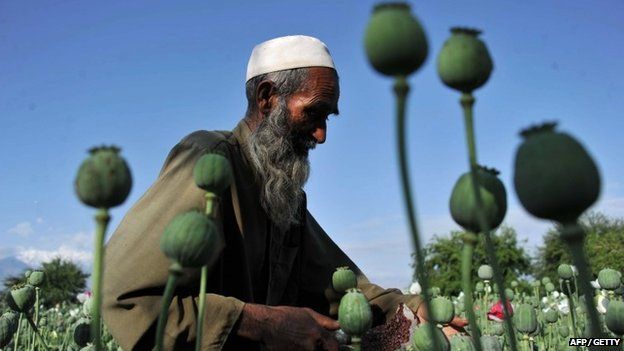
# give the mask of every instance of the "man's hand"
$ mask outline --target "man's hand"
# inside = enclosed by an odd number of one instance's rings
[[[330,331],[339,329],[338,322],[307,308],[280,306],[275,307],[249,303],[244,306],[239,322],[237,334],[242,337],[261,342],[270,350],[306,350],[313,351],[320,350],[339,351],[339,344]]]
[[[448,339],[453,335],[461,332],[465,332],[464,328],[469,322],[465,319],[455,316],[448,325],[443,327],[442,330]],[[429,320],[426,311],[424,302],[419,305],[419,306],[416,312],[418,318],[421,322]]]

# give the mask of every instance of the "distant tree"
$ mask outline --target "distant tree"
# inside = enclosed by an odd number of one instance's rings
[[[4,280],[5,291],[6,289],[7,291],[11,287],[18,284],[27,282],[26,281],[25,274],[26,270],[18,275],[12,276],[7,276]]]
[[[72,262],[61,258],[56,258],[51,261],[43,263],[40,269],[45,272],[45,278],[41,288],[41,295],[42,303],[49,308],[54,306],[58,303],[64,302],[77,302],[76,296],[86,288],[86,279],[90,276],[83,272],[79,266]],[[7,277],[4,282],[5,288],[5,294],[13,285],[25,282],[24,273],[18,274],[20,275]]]
[[[424,247],[425,259],[425,267],[428,273],[431,285],[439,287],[444,295],[457,295],[461,290],[461,254],[463,245],[462,236],[464,232],[460,231],[452,231],[449,236],[434,236],[433,241]],[[503,269],[505,284],[509,285],[512,280],[517,280],[522,276],[530,273],[530,257],[525,251],[522,244],[518,242],[515,230],[508,226],[502,226],[492,236],[499,264]],[[474,283],[478,280],[477,271],[480,265],[489,263],[486,255],[484,238],[480,237],[480,242],[476,245],[473,258],[472,275]]]
[[[624,219],[611,217],[599,212],[590,212],[581,218],[580,223],[585,229],[586,233],[585,248],[594,279],[602,268],[612,268],[624,273]],[[544,244],[538,248],[534,273],[537,278],[548,277],[558,282],[557,269],[561,263],[573,264],[568,249],[564,242],[560,239],[557,227],[552,227],[544,237]]]

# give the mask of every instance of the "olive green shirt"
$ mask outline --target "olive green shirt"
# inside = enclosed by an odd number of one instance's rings
[[[238,337],[232,331],[246,302],[307,307],[329,316],[336,316],[338,298],[331,288],[331,276],[337,266],[350,266],[358,275],[358,286],[370,301],[378,323],[382,323],[387,316],[391,316],[400,302],[405,302],[415,310],[421,299],[414,295],[402,295],[398,289],[385,289],[370,283],[357,267],[328,236],[304,206],[301,214],[301,223],[283,232],[273,225],[260,204],[258,186],[248,162],[247,141],[251,131],[242,119],[232,132],[197,131],[187,136],[171,150],[156,181],[128,212],[106,246],[104,273],[103,317],[107,327],[124,350],[149,350],[154,347],[155,331],[170,262],[160,249],[160,239],[166,225],[177,215],[190,210],[205,208],[204,192],[195,185],[192,172],[195,163],[200,156],[209,152],[222,154],[229,159],[234,173],[234,182],[221,198],[221,216],[226,247],[209,274],[202,346],[202,350],[257,350],[260,345]],[[186,269],[178,284],[170,308],[165,333],[166,350],[193,350],[196,332],[199,286],[199,269]]]

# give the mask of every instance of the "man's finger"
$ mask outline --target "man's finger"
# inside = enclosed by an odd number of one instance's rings
[[[340,328],[340,327],[339,323],[335,320],[318,313],[315,311],[311,309],[306,308],[306,310],[310,315],[319,325],[325,329],[330,330],[336,330]]]
[[[451,322],[449,324],[453,326],[460,327],[465,327],[467,324],[468,326],[468,320],[466,319],[455,316]]]

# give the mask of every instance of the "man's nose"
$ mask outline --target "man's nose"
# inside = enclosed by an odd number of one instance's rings
[[[327,128],[326,121],[323,121],[322,123],[315,128],[312,134],[317,143],[318,144],[322,144],[325,142],[326,138]]]

